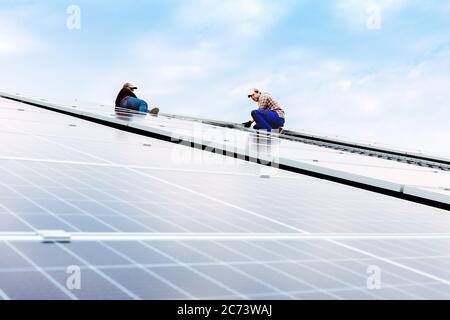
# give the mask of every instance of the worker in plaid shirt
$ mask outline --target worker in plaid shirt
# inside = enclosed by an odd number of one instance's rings
[[[249,121],[243,124],[246,127],[251,127],[252,123],[255,122],[254,129],[263,129],[268,131],[272,131],[273,129],[277,129],[281,132],[285,122],[285,112],[278,104],[270,95],[266,93],[261,93],[258,89],[254,89],[248,94],[248,98],[253,98],[251,99],[258,103],[258,110],[254,110],[251,112],[252,120]]]

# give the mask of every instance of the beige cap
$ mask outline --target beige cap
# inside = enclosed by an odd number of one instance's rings
[[[125,83],[123,86],[123,88],[137,89],[138,88],[134,85],[130,83]]]
[[[250,98],[254,95],[252,94],[259,93],[261,92],[257,89],[255,88],[254,87],[248,95],[248,98]]]

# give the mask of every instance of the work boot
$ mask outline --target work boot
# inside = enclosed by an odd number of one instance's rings
[[[160,109],[158,108],[154,108],[150,110],[149,113],[150,115],[154,116],[158,116],[158,115],[160,111]]]

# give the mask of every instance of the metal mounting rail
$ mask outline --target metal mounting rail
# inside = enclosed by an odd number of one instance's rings
[[[129,232],[67,232],[63,230],[38,230],[34,232],[0,232],[0,242],[4,241],[13,242],[39,242],[51,244],[58,243],[85,242],[113,242],[134,241],[163,242],[182,241],[186,242],[203,241],[289,241],[346,240],[355,240],[360,241],[369,240],[415,240],[434,239],[445,240],[450,239],[450,233],[311,233],[307,234],[301,233],[197,233],[151,233]]]
[[[357,143],[326,137],[297,132],[289,130],[285,130],[279,137],[288,140],[295,141],[341,151],[379,158],[418,166],[431,168],[444,171],[450,171],[450,159],[446,159],[418,153],[408,152],[385,148],[368,144]],[[205,119],[169,114],[161,114],[164,116],[184,120],[200,122],[211,125],[251,132],[255,132],[255,130],[246,128],[239,124],[229,122]]]

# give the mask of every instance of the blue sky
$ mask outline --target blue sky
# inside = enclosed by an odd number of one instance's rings
[[[450,156],[450,125],[450,1],[388,0],[180,0],[158,1],[81,0],[77,1],[31,0],[0,0],[0,91],[17,92],[68,100],[75,99],[112,104],[118,89],[128,80],[140,86],[138,94],[166,112],[187,114],[233,121],[245,121],[253,105],[246,97],[246,92],[254,86],[269,92],[286,108],[288,128],[305,130],[328,135],[338,135],[360,140],[377,142]],[[67,29],[68,5],[77,5],[81,10],[81,30]],[[379,30],[366,27],[374,8],[379,10],[381,20]]]

